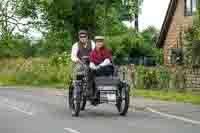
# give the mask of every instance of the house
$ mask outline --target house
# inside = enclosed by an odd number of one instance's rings
[[[172,64],[171,61],[172,56],[171,51],[175,49],[179,49],[182,48],[183,34],[185,32],[191,27],[193,23],[194,13],[196,12],[197,8],[197,1],[199,0],[170,0],[170,1],[166,15],[160,32],[159,38],[157,42],[157,47],[162,48],[163,48],[164,54],[164,63],[165,65],[169,65]]]

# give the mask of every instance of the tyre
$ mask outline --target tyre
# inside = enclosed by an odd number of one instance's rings
[[[74,87],[71,87],[69,91],[69,101],[68,99],[69,103],[69,107],[71,111],[72,115],[73,116],[78,117],[80,112],[81,107],[80,109],[80,102],[81,104],[80,100],[81,102],[80,93],[77,93],[77,92]]]
[[[129,104],[130,97],[129,93],[129,89],[125,88],[122,88],[120,92],[120,97],[117,102],[117,109],[120,115],[122,116],[126,116],[127,112],[128,112]]]
[[[72,90],[73,92],[73,86],[70,86],[68,92],[68,103],[69,109],[72,109],[72,96],[73,98],[72,94],[73,96]]]
[[[83,110],[84,112],[85,108],[87,102],[86,97],[83,96],[80,103],[80,108],[82,112]]]

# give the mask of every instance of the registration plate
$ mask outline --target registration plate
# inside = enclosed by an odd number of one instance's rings
[[[116,99],[116,94],[107,94],[107,99],[110,101],[115,101]]]

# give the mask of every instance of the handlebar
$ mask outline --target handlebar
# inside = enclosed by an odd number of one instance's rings
[[[89,56],[83,56],[82,59],[89,59]]]
[[[89,56],[83,56],[81,59],[81,61],[85,64],[89,64]]]

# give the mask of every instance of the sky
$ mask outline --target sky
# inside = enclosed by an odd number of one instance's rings
[[[139,29],[142,30],[146,28],[151,25],[155,26],[156,28],[161,29],[162,24],[165,17],[166,13],[170,0],[143,0],[142,9],[141,13],[139,17]],[[126,23],[126,25],[130,26],[130,23]],[[134,25],[134,23],[131,24]]]
[[[162,24],[165,17],[166,13],[170,0],[143,0],[142,9],[141,13],[139,17],[139,29],[142,30],[146,28],[151,25],[155,26],[157,29],[161,29]],[[37,38],[41,36],[41,34],[35,31],[32,31],[31,34],[35,39],[35,37]],[[126,25],[128,26],[132,25],[129,23],[125,22]],[[134,21],[132,24],[133,25],[134,25]]]

